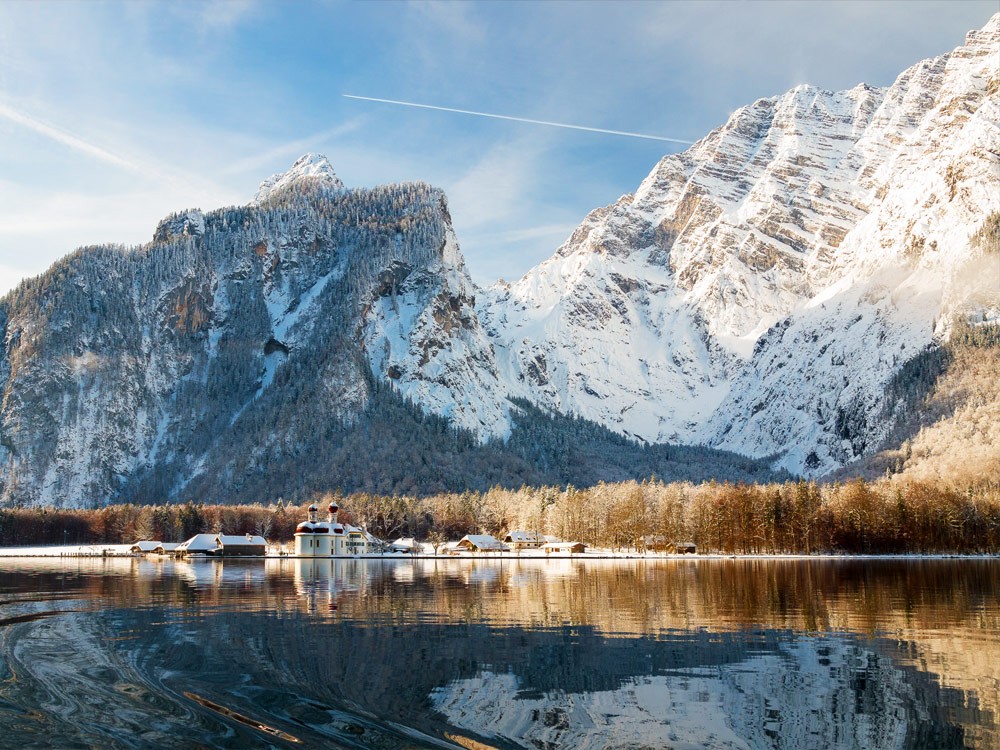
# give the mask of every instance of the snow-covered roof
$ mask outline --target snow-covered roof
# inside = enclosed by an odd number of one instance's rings
[[[183,552],[188,551],[195,552],[204,552],[213,550],[218,547],[217,534],[205,533],[198,534],[178,545],[176,551]]]
[[[266,541],[262,536],[246,534],[248,535],[217,535],[218,545],[224,546],[266,546]]]
[[[323,522],[316,522],[304,521],[297,525],[295,533],[298,534],[329,533],[330,524]]]
[[[421,547],[420,543],[416,542],[414,538],[410,537],[411,538],[400,538],[396,540],[389,545],[390,549],[410,551],[416,549],[420,549]]]
[[[166,552],[175,551],[179,547],[179,543],[158,543],[154,551],[161,551]]]
[[[132,545],[131,550],[141,552],[152,552],[163,543],[157,541],[138,541]]]
[[[548,542],[543,545],[543,550],[569,550],[578,547],[584,548],[587,546],[580,542],[573,542],[560,541],[556,542]]]
[[[327,521],[318,521],[310,525],[317,529],[326,529],[329,533],[336,534],[342,534],[346,533],[345,526],[341,523],[334,523]],[[301,527],[310,522],[305,522],[298,525]]]
[[[382,543],[379,539],[365,529],[347,524],[345,527],[346,533],[351,534],[360,535],[370,543],[375,544]]]
[[[490,535],[466,535],[460,540],[459,545],[481,550],[502,551],[507,548],[498,540]]]
[[[541,543],[542,539],[538,532],[532,531],[515,530],[508,533],[503,541],[510,543],[529,544],[537,544]]]

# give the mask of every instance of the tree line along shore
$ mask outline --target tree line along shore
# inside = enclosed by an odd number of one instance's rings
[[[734,554],[926,554],[931,553],[1000,554],[1000,479],[986,479],[963,486],[886,478],[871,483],[861,479],[829,484],[801,481],[765,484],[701,483],[666,483],[655,479],[597,484],[590,487],[530,487],[432,495],[424,497],[328,493],[309,499],[322,504],[335,500],[342,507],[341,518],[387,540],[406,536],[429,541],[459,538],[465,534],[484,533],[499,536],[514,528],[533,531],[602,548],[643,551],[664,542],[691,541],[700,552]],[[258,534],[273,542],[290,541],[308,503],[297,505],[279,500],[272,504],[232,505],[194,503],[162,505],[112,505],[96,509],[0,508],[0,547],[61,544],[123,544],[145,539],[180,541],[199,533]]]

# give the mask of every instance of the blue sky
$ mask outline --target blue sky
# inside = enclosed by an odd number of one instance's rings
[[[724,122],[734,108],[804,83],[840,90],[862,82],[888,86],[900,71],[923,58],[949,51],[1000,9],[997,0],[957,2],[534,2],[340,2],[290,3],[263,2],[0,2],[0,292],[81,245],[114,242],[132,245],[148,241],[159,218],[176,209],[247,203],[259,182],[308,151],[324,152],[348,187],[420,179],[445,188],[466,262],[477,284],[515,278],[550,255],[588,211],[632,191],[662,155],[682,149],[680,145],[344,99],[346,93],[696,140]]]

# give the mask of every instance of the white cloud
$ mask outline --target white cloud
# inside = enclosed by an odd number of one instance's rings
[[[196,25],[202,29],[206,35],[215,35],[221,32],[228,32],[253,17],[260,7],[260,3],[255,0],[226,0],[222,2],[218,1],[193,4],[188,3],[184,4],[171,3],[167,6],[186,15],[195,10]]]
[[[37,275],[40,271],[32,272],[26,269],[13,267],[6,264],[0,263],[0,297],[15,287],[24,279],[31,276]]]
[[[963,43],[963,34],[970,28],[981,26],[996,9],[996,0],[971,0],[960,3],[929,0],[917,3],[846,0],[839,2],[792,3],[772,0],[753,2],[718,2],[652,4],[642,24],[636,26],[635,44],[648,50],[669,49],[698,74],[684,77],[681,81],[708,101],[725,93],[740,97],[737,105],[750,103],[754,98],[780,94],[794,85],[805,83],[836,90],[850,88],[861,82],[886,86],[907,67],[924,58],[947,52]]]
[[[548,224],[501,232],[492,233],[488,235],[473,235],[467,238],[468,241],[488,240],[496,244],[511,244],[542,239],[560,241],[567,238],[577,228],[578,224],[562,223]]]
[[[486,38],[486,29],[474,16],[476,9],[474,3],[448,2],[443,2],[439,0],[426,0],[419,2],[411,2],[410,6],[416,11],[418,15],[440,31],[446,32],[453,40],[457,39],[467,44],[482,43]]]
[[[453,216],[465,227],[470,229],[508,217],[519,212],[526,202],[531,200],[532,186],[538,182],[537,175],[539,161],[544,149],[538,139],[530,137],[499,143],[491,148],[462,176],[446,185]]]

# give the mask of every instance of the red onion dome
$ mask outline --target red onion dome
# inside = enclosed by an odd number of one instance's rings
[[[333,513],[335,513],[339,511],[339,505],[335,502],[330,504],[328,508],[328,512]]]
[[[318,506],[314,503],[308,507],[308,511],[311,512],[316,512],[319,510]]]

